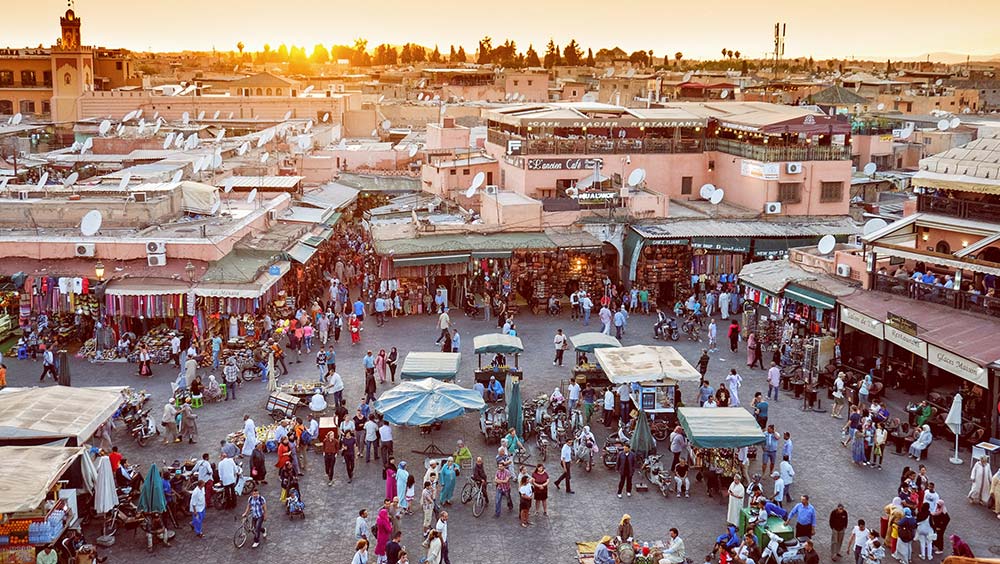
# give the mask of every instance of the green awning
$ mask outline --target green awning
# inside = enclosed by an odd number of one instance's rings
[[[456,264],[468,261],[471,256],[466,253],[460,254],[437,255],[399,258],[393,259],[393,266],[398,268],[402,267],[425,266],[447,264]]]
[[[824,309],[833,309],[836,304],[836,299],[808,288],[793,283],[786,286],[784,293],[784,297],[801,303],[813,307]]]
[[[755,238],[754,243],[754,256],[761,257],[780,256],[786,254],[789,248],[816,245],[819,239],[819,235],[814,237],[786,238]]]
[[[609,348],[622,346],[619,340],[609,335],[597,332],[586,332],[569,337],[570,344],[578,351],[590,353],[599,348]]]
[[[292,259],[301,264],[305,264],[316,252],[317,248],[300,241],[295,243],[291,249],[287,251],[288,256]]]
[[[475,354],[501,353],[505,354],[520,353],[524,351],[523,344],[520,337],[502,334],[495,333],[475,336],[473,341]]]
[[[512,255],[512,251],[473,251],[471,254],[472,258],[477,259],[487,259],[492,258],[509,259]]]
[[[689,441],[698,448],[738,448],[762,443],[765,439],[763,432],[754,417],[745,409],[721,408],[679,407],[677,411],[678,420],[684,429]]]
[[[748,253],[750,249],[750,239],[745,237],[694,237],[691,241],[692,248],[697,248],[715,251]]]

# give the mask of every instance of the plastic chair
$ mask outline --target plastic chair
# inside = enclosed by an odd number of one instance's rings
[[[203,395],[193,395],[191,398],[191,402],[192,408],[196,408],[195,409],[203,407]]]
[[[220,383],[219,385],[222,396],[223,399],[227,398],[227,384],[225,383]]]

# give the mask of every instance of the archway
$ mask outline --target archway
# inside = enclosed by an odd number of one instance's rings
[[[935,249],[936,253],[947,254],[951,254],[950,244],[946,241],[942,240],[937,243]]]
[[[988,247],[983,249],[979,256],[979,260],[996,263],[1000,263],[1000,248],[994,247]]]

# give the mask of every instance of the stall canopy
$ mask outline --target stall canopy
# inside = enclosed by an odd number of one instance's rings
[[[188,213],[203,215],[210,215],[217,211],[220,201],[219,190],[211,185],[190,181],[184,181],[179,184],[182,194],[183,210]]]
[[[524,351],[522,342],[520,338],[516,336],[495,333],[493,334],[474,336],[474,348],[476,354],[503,353],[501,354],[521,353]]]
[[[135,277],[137,278],[122,278],[109,281],[106,287],[105,294],[111,296],[162,296],[188,293],[191,287],[189,283],[179,280],[160,278]]]
[[[616,384],[664,380],[683,381],[699,381],[702,375],[672,347],[637,345],[628,347],[596,349],[594,353],[598,362],[610,381]]]
[[[739,448],[764,442],[764,435],[757,422],[746,409],[724,408],[679,407],[677,411],[678,419],[689,439],[694,446],[701,448]]]
[[[569,341],[577,351],[589,353],[599,348],[619,348],[622,346],[618,339],[600,332],[586,332],[569,337]]]
[[[72,463],[83,453],[84,449],[79,447],[17,446],[0,446],[0,476],[4,476],[0,483],[0,514],[34,511],[40,507],[50,491]]]
[[[374,408],[393,424],[408,426],[425,425],[458,417],[469,411],[479,410],[486,406],[480,393],[451,383],[441,382],[432,378],[427,378],[408,382],[404,382],[382,394],[375,403]]]
[[[49,441],[65,438],[73,445],[81,445],[92,437],[98,426],[112,416],[121,404],[123,398],[119,391],[113,388],[72,388],[64,386],[50,386],[52,387],[11,389],[0,394],[0,442],[10,442]]]
[[[450,380],[455,378],[458,372],[461,357],[461,353],[427,352],[409,352],[404,360],[400,374],[402,379],[413,379],[432,378],[440,380]]]

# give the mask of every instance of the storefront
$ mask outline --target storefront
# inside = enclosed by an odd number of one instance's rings
[[[691,242],[692,252],[691,275],[699,277],[699,281],[712,280],[717,280],[721,277],[738,273],[747,261],[751,240],[744,237],[692,237]]]
[[[842,327],[840,336],[842,356],[842,364],[866,374],[870,369],[875,368],[876,360],[882,353],[882,345],[884,338],[884,323],[841,304],[839,310]]]

